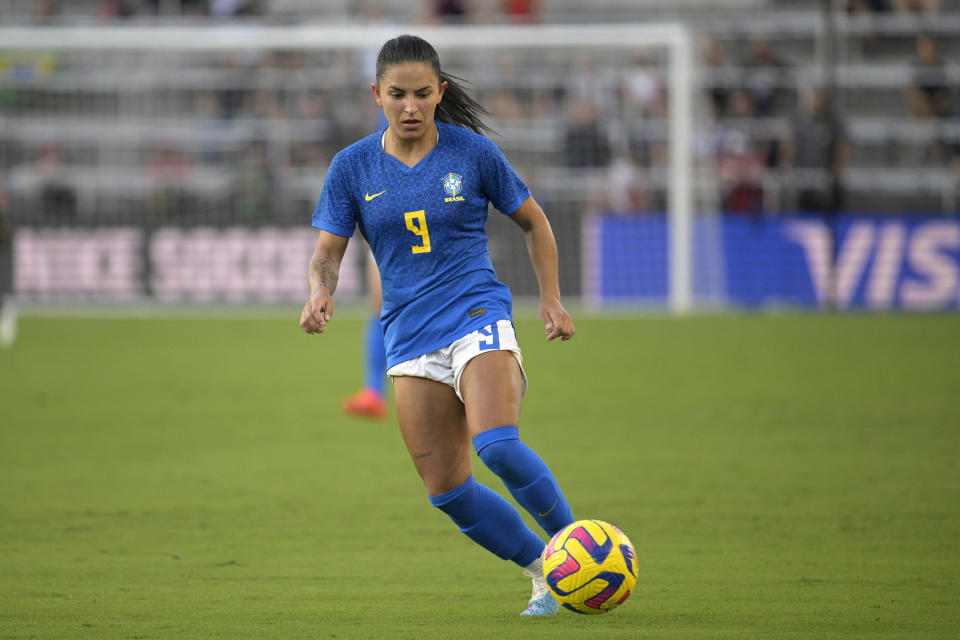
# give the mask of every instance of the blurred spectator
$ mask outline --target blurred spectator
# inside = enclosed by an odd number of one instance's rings
[[[69,183],[64,173],[60,148],[55,145],[47,145],[41,152],[38,164],[38,172],[40,180],[40,196],[41,218],[56,224],[68,224],[75,221],[77,213],[77,197],[73,185]]]
[[[344,128],[339,125],[330,111],[323,92],[319,91],[311,91],[301,94],[297,99],[296,105],[297,121],[295,135],[291,135],[290,161],[294,166],[307,167],[327,164],[336,151],[344,147]]]
[[[932,124],[937,124],[953,115],[954,111],[953,89],[945,67],[933,39],[927,36],[919,36],[917,40],[917,55],[913,64],[913,84],[907,88],[907,98],[913,118]],[[909,162],[926,165],[941,165],[947,162],[951,154],[951,150],[935,131],[927,143],[915,146],[909,150]]]
[[[888,14],[892,9],[889,0],[848,0],[846,4],[846,9],[848,13],[852,15],[870,19],[879,14]],[[883,45],[883,39],[872,31],[863,33],[862,37],[864,53],[868,55],[881,52]]]
[[[764,38],[755,38],[751,44],[751,54],[743,61],[744,75],[743,86],[747,88],[756,117],[767,117],[773,115],[780,109],[784,87],[788,84],[789,64],[774,53],[768,40]]]
[[[210,10],[210,0],[180,0],[179,5],[179,11],[180,15],[189,16],[195,16],[208,15]],[[259,5],[259,2],[244,2],[242,4]],[[166,0],[152,0],[156,2],[166,3]],[[252,15],[244,13],[243,15]]]
[[[97,9],[97,14],[100,18],[109,19],[127,18],[132,16],[136,13],[130,0],[100,0]]]
[[[766,170],[757,154],[751,153],[744,140],[729,146],[720,166],[719,177],[722,189],[722,210],[724,214],[759,217],[763,214],[764,204],[763,178]]]
[[[658,69],[644,54],[636,54],[633,67],[626,71],[623,87],[623,93],[625,101],[624,110],[624,115],[631,118],[650,117],[664,117],[666,110],[666,89]]]
[[[726,71],[726,56],[722,46],[715,38],[707,38],[703,45],[704,57],[704,73],[705,83],[708,88],[713,117],[718,120],[726,115],[730,92],[729,83],[725,77]]]
[[[430,4],[430,13],[428,17],[428,21],[433,22],[449,23],[456,24],[466,22],[469,15],[469,4],[468,0],[429,0]]]
[[[924,13],[930,15],[939,13],[940,9],[940,0],[892,0],[893,4],[897,11],[904,13]]]
[[[744,90],[737,89],[730,93],[728,117],[721,119],[717,124],[715,131],[715,155],[721,163],[726,155],[735,151],[739,153],[747,152],[762,158],[762,150],[755,134],[756,123],[754,108],[749,96]]]
[[[716,131],[716,159],[717,173],[721,188],[721,209],[726,214],[757,216],[763,214],[763,183],[766,170],[765,155],[761,142],[757,140],[754,130],[754,108],[749,96],[743,89],[730,93],[730,116],[718,123]]]
[[[189,15],[196,16],[209,14],[210,8],[210,0],[179,0],[176,4],[172,4],[167,0],[143,0],[147,6],[149,12],[155,15],[162,15],[167,14],[167,9],[173,9],[175,15]]]
[[[515,94],[512,90],[505,89],[501,89],[496,91],[484,101],[491,115],[496,118],[502,120],[512,120],[516,121],[524,118],[524,113],[521,105]]]
[[[568,126],[565,136],[565,144],[564,149],[566,166],[575,167],[603,167],[609,164],[611,157],[611,152],[608,138],[599,117],[599,110],[593,102],[581,99],[573,102],[568,111]]]
[[[258,71],[261,64],[266,65],[269,61],[267,57],[262,55],[258,52],[239,51],[223,56],[219,61],[219,71],[222,79],[222,83],[217,95],[221,117],[227,120],[242,116],[248,105],[248,91],[242,87],[250,86],[250,78]]]
[[[211,0],[210,7],[210,14],[214,16],[224,17],[261,15],[265,12],[261,0]]]
[[[908,89],[908,96],[914,115],[920,118],[936,118],[945,117],[952,112],[951,86],[944,66],[933,40],[926,36],[918,36],[916,43],[917,55],[913,64],[913,84]]]
[[[562,109],[563,101],[563,91],[553,87],[535,87],[530,89],[529,99],[523,106],[528,114],[532,117],[553,117],[558,115]]]
[[[848,143],[843,120],[829,105],[826,93],[820,88],[813,88],[805,92],[802,99],[802,109],[793,125],[792,139],[788,145],[787,154],[789,164],[798,172],[797,206],[799,211],[832,214],[844,209],[845,203],[844,173],[848,155]]]
[[[605,210],[614,213],[636,213],[649,210],[646,193],[637,167],[626,149],[619,149],[608,168]]]
[[[243,155],[231,186],[231,203],[232,217],[235,222],[253,222],[270,218],[276,195],[274,191],[275,181],[273,172],[267,158],[265,144],[257,143],[250,146]]]
[[[855,15],[870,16],[889,12],[891,8],[889,0],[847,0],[847,12]]]
[[[220,162],[223,150],[222,145],[218,142],[229,128],[229,123],[221,118],[216,93],[212,90],[207,90],[198,93],[195,99],[195,107],[191,114],[202,133],[199,137],[200,147],[198,156],[204,164],[216,164]]]
[[[190,210],[189,199],[184,181],[192,174],[193,164],[180,152],[168,147],[162,147],[156,151],[147,169],[150,186],[150,196],[149,207],[151,215],[157,220],[162,221],[180,218]]]
[[[33,14],[34,22],[39,25],[48,25],[54,23],[60,12],[59,2],[56,0],[40,0],[36,5]]]
[[[950,162],[956,174],[956,181],[957,191],[960,192],[960,101],[959,100],[949,122],[954,128],[954,134],[950,139],[948,143],[948,149],[950,158]]]
[[[580,59],[566,75],[563,88],[568,102],[574,104],[586,101],[591,102],[599,112],[599,116],[617,115],[620,105],[618,100],[622,83],[620,78],[612,68],[605,65],[599,65],[592,59]]]
[[[514,23],[529,24],[539,22],[543,2],[540,0],[502,0],[502,11],[504,16]]]
[[[913,64],[913,76],[912,85],[906,89],[907,97],[913,118],[935,124],[952,115],[954,111],[952,88],[946,69],[937,51],[934,41],[926,36],[919,36],[917,40],[917,56]],[[941,164],[948,155],[948,148],[935,132],[928,143],[913,149],[910,161],[925,164]]]

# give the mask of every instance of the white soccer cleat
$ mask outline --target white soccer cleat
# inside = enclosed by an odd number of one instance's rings
[[[531,599],[526,610],[525,609],[520,615],[531,616],[557,615],[559,611],[559,605],[551,594],[548,592],[538,599]]]
[[[559,605],[551,593],[543,576],[542,567],[542,559],[538,558],[530,565],[523,569],[523,574],[531,578],[533,585],[532,595],[527,608],[520,615],[536,616],[545,615],[556,615],[559,611]]]

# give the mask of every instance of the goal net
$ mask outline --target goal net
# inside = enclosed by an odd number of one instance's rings
[[[15,290],[25,300],[286,302],[303,299],[306,267],[316,236],[309,223],[330,159],[338,150],[381,126],[370,90],[377,50],[386,40],[402,32],[419,34],[438,47],[445,71],[466,79],[475,97],[490,110],[493,136],[549,215],[560,245],[563,295],[597,306],[646,304],[683,312],[710,295],[709,224],[693,224],[693,210],[705,208],[693,177],[694,86],[691,36],[681,25],[635,25],[442,27],[279,26],[0,28],[0,68],[4,72],[0,129],[8,214],[15,228]],[[499,274],[519,298],[537,293],[521,234],[501,215],[490,215],[490,251]],[[363,248],[354,241],[341,276],[340,296],[362,295]]]

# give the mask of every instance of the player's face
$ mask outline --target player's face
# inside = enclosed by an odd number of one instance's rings
[[[387,68],[379,83],[372,86],[377,102],[383,109],[391,131],[404,141],[412,142],[421,138],[425,133],[434,129],[434,113],[442,98],[447,82],[441,83],[431,67],[425,63],[409,62],[394,65]]]

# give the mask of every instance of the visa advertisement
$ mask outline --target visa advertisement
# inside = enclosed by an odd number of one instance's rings
[[[743,307],[785,307],[923,311],[956,310],[960,304],[960,219],[940,217],[843,216],[830,223],[822,218],[788,217],[755,220],[701,216],[694,226],[694,297],[698,302]],[[584,299],[595,305],[664,304],[668,289],[668,227],[663,216],[592,215],[584,219],[582,242]]]

